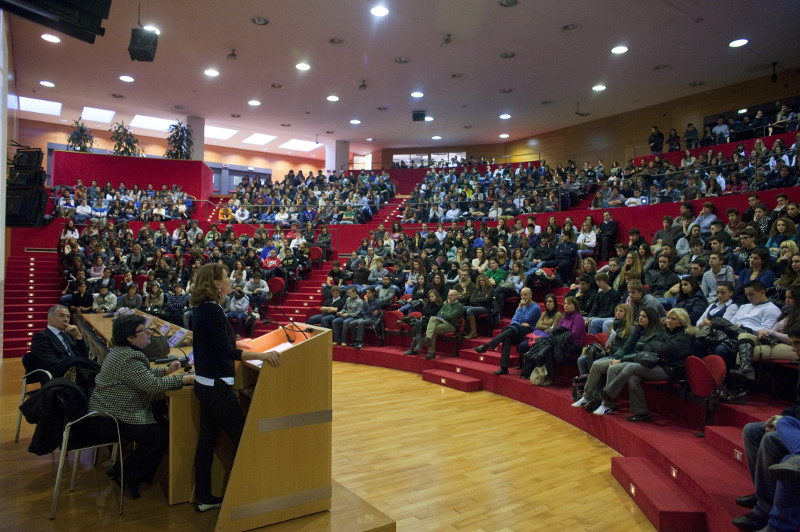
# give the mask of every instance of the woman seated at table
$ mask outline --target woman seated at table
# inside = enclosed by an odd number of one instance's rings
[[[150,367],[147,356],[141,351],[150,343],[150,331],[145,327],[146,319],[140,315],[124,315],[114,319],[111,339],[114,346],[108,353],[95,380],[96,386],[89,403],[89,409],[107,412],[118,419],[121,440],[136,443],[135,447],[129,456],[124,459],[124,472],[120,471],[119,462],[106,471],[107,476],[119,485],[120,479],[124,479],[124,487],[131,498],[139,498],[139,486],[142,482],[151,483],[169,442],[167,422],[161,420],[157,421],[153,414],[154,396],[194,382],[194,375],[178,374],[180,363],[176,361],[167,367]],[[115,423],[110,418],[96,417],[86,421],[88,434],[97,439],[115,440],[117,436]]]
[[[632,362],[624,365],[617,364],[609,368],[607,384],[600,392],[606,411],[600,413],[610,413],[611,403],[620,393],[627,382],[628,392],[632,415],[625,419],[632,422],[650,422],[651,418],[645,399],[642,384],[642,380],[679,380],[685,377],[685,361],[691,354],[694,334],[696,329],[691,325],[688,314],[684,309],[673,309],[668,312],[666,321],[667,333],[662,341],[652,341],[649,346],[658,359],[654,368],[642,363]]]

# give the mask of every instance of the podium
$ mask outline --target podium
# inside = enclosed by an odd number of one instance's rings
[[[286,342],[289,334],[293,344],[282,352],[280,367],[260,367],[259,363],[243,362],[237,368],[235,387],[246,404],[249,400],[243,434],[228,478],[223,501],[216,525],[218,531],[244,531],[330,509],[332,489],[331,468],[332,409],[332,334],[330,330],[297,323],[286,329],[278,329],[260,337],[239,342],[239,346],[250,351],[264,352]]]

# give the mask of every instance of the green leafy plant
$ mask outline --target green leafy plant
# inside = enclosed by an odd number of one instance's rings
[[[133,156],[139,156],[143,155],[143,151],[139,144],[139,140],[132,132],[128,126],[125,126],[123,122],[119,122],[112,125],[109,131],[111,134],[111,141],[114,143],[113,150],[116,155]]]
[[[94,139],[88,127],[80,120],[75,120],[73,124],[76,129],[67,136],[67,145],[69,150],[81,152],[89,152],[94,143]]]
[[[193,137],[191,129],[188,125],[184,126],[179,120],[177,123],[171,125],[168,130],[167,143],[167,150],[164,156],[167,159],[173,159],[188,160],[192,158]]]

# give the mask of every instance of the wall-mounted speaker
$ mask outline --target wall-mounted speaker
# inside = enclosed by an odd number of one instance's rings
[[[24,189],[14,189],[8,188],[6,195],[7,200],[6,211],[6,226],[10,227],[19,226],[37,226],[43,224],[48,197],[47,192],[42,189],[36,189],[32,190]]]
[[[158,42],[158,36],[155,32],[146,30],[139,28],[132,28],[132,32],[128,50],[132,61],[152,62],[155,56]]]

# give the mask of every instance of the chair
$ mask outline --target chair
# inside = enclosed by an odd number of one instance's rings
[[[133,281],[137,284],[139,288],[139,292],[142,293],[144,290],[144,284],[147,280],[148,279],[147,275],[138,275],[134,276]]]
[[[43,384],[52,379],[52,374],[44,369],[31,369],[31,353],[28,352],[23,355],[22,360],[26,373],[22,378],[22,389],[19,404],[20,408],[27,397],[37,390],[27,391],[28,384]],[[19,409],[16,427],[15,438],[15,443],[19,441],[19,437],[22,417],[22,411]]]
[[[286,283],[283,278],[277,277],[271,277],[266,281],[270,291],[273,295],[278,297],[281,303],[283,302],[286,291]]]
[[[390,310],[383,313],[384,327],[384,334],[405,336],[405,331],[410,329],[410,327],[401,328],[401,325],[407,325],[398,321],[404,317],[402,313],[398,310]]]
[[[461,345],[463,338],[463,332],[466,324],[466,320],[462,318],[461,322],[454,332],[442,334],[438,335],[444,338],[448,338],[455,339],[456,344],[456,348],[454,356],[459,357]]]
[[[686,361],[686,376],[691,393],[703,402],[705,413],[704,425],[711,425],[713,421],[713,415],[719,409],[720,397],[719,390],[721,390],[726,372],[725,361],[717,355],[710,355],[702,359],[695,356],[688,357]],[[705,433],[699,433],[695,435],[702,438]]]
[[[309,257],[312,265],[321,266],[323,262],[322,255],[323,255],[322,248],[315,246],[309,247]]]
[[[122,441],[118,421],[111,415],[105,412],[97,411],[91,411],[78,419],[65,423],[60,451],[59,463],[55,482],[50,519],[54,520],[56,515],[66,457],[70,453],[74,453],[72,474],[70,484],[70,492],[75,491],[78,467],[81,451],[92,449],[96,452],[100,447],[112,446],[112,464],[119,456],[120,464],[120,491],[119,514],[123,514],[124,486],[124,465],[121,451],[122,447]],[[91,417],[106,417],[112,419],[116,427],[117,438],[111,441],[97,442],[80,441],[75,437],[76,442],[71,440],[73,427],[78,423]]]

